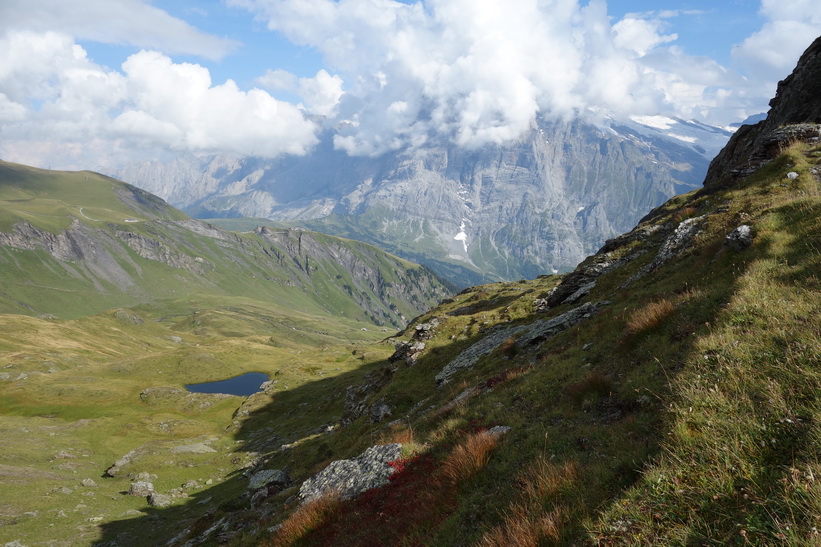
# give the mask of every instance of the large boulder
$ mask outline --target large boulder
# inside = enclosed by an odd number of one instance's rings
[[[394,470],[388,463],[401,457],[401,444],[389,444],[370,447],[364,453],[357,457],[349,460],[339,460],[332,462],[322,471],[305,481],[300,487],[299,496],[303,502],[309,501],[331,492],[338,492],[342,499],[350,499],[370,489],[378,487],[387,483]]]

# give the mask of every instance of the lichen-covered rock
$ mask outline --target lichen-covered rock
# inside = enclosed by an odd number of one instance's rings
[[[735,251],[741,251],[747,248],[752,244],[753,236],[751,227],[747,225],[740,225],[726,236],[724,243],[727,247]]]
[[[163,508],[171,505],[173,501],[173,497],[166,495],[153,492],[148,496],[148,504],[153,507]]]
[[[250,490],[255,490],[272,485],[278,485],[283,486],[288,484],[291,480],[289,476],[285,471],[277,469],[272,469],[268,470],[262,470],[251,476],[248,488]]]
[[[586,303],[556,317],[534,322],[529,325],[497,329],[492,331],[479,341],[467,348],[443,368],[435,377],[437,385],[441,386],[449,381],[451,377],[460,370],[473,367],[478,360],[493,351],[503,342],[509,338],[519,335],[515,342],[517,347],[523,347],[539,343],[586,318],[608,303],[606,300],[598,303]]]
[[[145,497],[149,496],[154,493],[154,487],[151,482],[143,481],[137,481],[132,483],[129,488],[128,495],[133,496],[141,497]]]
[[[299,496],[303,502],[312,500],[332,491],[337,491],[342,499],[350,499],[370,489],[378,487],[387,483],[394,470],[388,463],[401,457],[401,444],[389,444],[370,447],[362,454],[354,459],[334,461],[322,471],[305,481],[300,487]]]

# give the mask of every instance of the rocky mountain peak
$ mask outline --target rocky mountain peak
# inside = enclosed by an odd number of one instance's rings
[[[771,108],[766,121],[769,128],[774,128],[786,124],[821,123],[821,103],[817,100],[821,95],[821,36],[819,36],[800,58],[793,72],[786,78],[779,82],[775,97],[769,103]]]
[[[798,140],[811,140],[821,138],[821,103],[817,100],[821,95],[821,37],[819,37],[809,47],[800,58],[793,72],[778,84],[776,95],[770,102],[770,109],[765,119],[753,125],[742,125],[725,147],[710,164],[704,185],[707,192],[731,185],[740,177],[746,176],[777,155],[783,143]]]

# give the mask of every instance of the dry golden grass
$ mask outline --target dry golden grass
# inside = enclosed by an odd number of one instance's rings
[[[679,223],[689,218],[693,217],[697,213],[697,209],[693,207],[688,206],[681,209],[674,214],[673,218],[675,222]]]
[[[562,466],[553,465],[540,456],[526,471],[519,476],[519,483],[523,485],[521,499],[511,504],[505,513],[502,524],[488,531],[479,542],[480,547],[536,547],[540,545],[560,543],[563,529],[571,512],[562,504],[551,504],[550,510],[544,510],[545,503],[559,496],[563,488],[576,481],[576,467],[568,462]]]
[[[465,442],[456,447],[442,464],[442,473],[446,480],[455,485],[461,483],[479,472],[488,462],[492,452],[498,443],[498,438],[484,431],[469,436]]]
[[[339,492],[329,492],[320,497],[305,503],[286,519],[268,544],[273,547],[283,547],[293,545],[310,532],[318,527],[330,517],[338,511],[340,503]]]
[[[675,307],[673,303],[665,298],[657,301],[651,302],[643,307],[636,310],[632,313],[627,323],[627,332],[632,335],[638,334],[659,326],[662,323],[675,311]]]

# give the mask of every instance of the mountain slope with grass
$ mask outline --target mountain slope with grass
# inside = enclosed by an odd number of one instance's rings
[[[712,166],[705,188],[674,198],[647,215],[632,231],[610,240],[569,274],[473,287],[445,300],[388,340],[345,322],[306,313],[285,321],[272,306],[255,300],[167,301],[67,321],[3,315],[0,420],[5,445],[0,460],[0,539],[28,544],[169,545],[814,545],[821,541],[821,325],[821,103],[813,85],[821,79],[821,38],[803,55],[793,76],[783,82],[766,121],[738,132]],[[272,381],[249,398],[187,393],[181,385],[251,370],[268,371]]]
[[[0,161],[0,308],[0,312],[67,317],[78,317],[110,308],[182,297],[189,294],[236,296],[278,303],[286,314],[289,309],[336,315],[373,324],[399,326],[449,293],[442,284],[424,269],[360,243],[306,231],[259,228],[247,233],[230,233],[187,217],[155,196],[124,183],[92,172],[53,172]]]
[[[444,302],[388,341],[396,352],[361,369],[361,380],[313,405],[305,397],[309,384],[291,391],[291,404],[284,397],[253,409],[239,430],[245,439],[267,428],[270,436],[300,439],[277,447],[259,437],[262,459],[247,475],[286,473],[288,479],[262,486],[238,475],[179,506],[156,513],[156,518],[180,523],[172,543],[227,542],[239,545],[684,545],[813,545],[821,541],[821,367],[821,283],[821,104],[816,93],[774,103],[768,119],[755,127],[762,146],[749,141],[750,130],[740,130],[713,168],[706,188],[672,199],[648,215],[634,230],[611,240],[569,274],[470,288]],[[803,56],[793,77],[778,89],[783,98],[821,77],[821,38]],[[185,510],[233,488],[239,495],[200,518],[186,518]],[[104,540],[115,540],[151,521],[148,516],[104,526]],[[306,420],[297,426],[280,424],[280,417],[301,408]],[[344,411],[328,426],[325,404]],[[355,481],[365,484],[359,495],[349,494]],[[378,460],[380,450],[394,459]],[[791,113],[786,104],[803,105]]]

